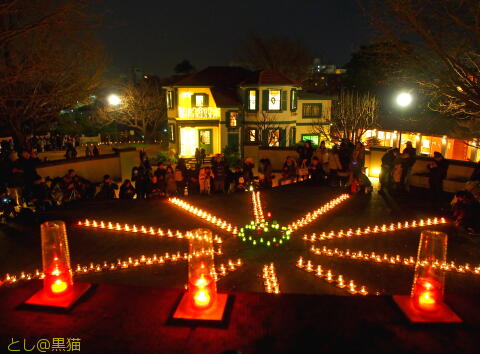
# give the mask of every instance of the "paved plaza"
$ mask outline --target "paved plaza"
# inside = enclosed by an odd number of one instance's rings
[[[413,266],[362,261],[311,253],[310,247],[367,252],[378,254],[399,255],[401,259],[415,257],[421,228],[321,241],[313,243],[302,240],[305,234],[353,229],[431,217],[440,217],[421,194],[398,200],[374,193],[371,197],[352,197],[303,228],[293,232],[290,240],[280,247],[268,247],[241,242],[238,237],[208,224],[170,203],[166,199],[100,202],[94,201],[67,206],[48,212],[42,219],[61,219],[67,222],[72,266],[108,263],[147,256],[188,252],[187,240],[80,227],[75,224],[84,219],[158,228],[185,231],[200,227],[209,227],[223,239],[222,255],[216,255],[216,265],[227,264],[229,260],[241,259],[243,266],[218,280],[218,290],[232,291],[265,292],[262,269],[265,264],[274,263],[281,293],[350,295],[346,291],[296,267],[299,257],[343,277],[365,286],[370,294],[404,294],[409,293],[413,275]],[[341,190],[297,184],[261,192],[262,206],[283,227],[341,194]],[[41,253],[38,221],[2,227],[0,235],[0,278],[7,273],[16,275],[41,269]],[[132,267],[115,271],[90,272],[76,277],[91,282],[155,287],[184,288],[187,275],[187,262],[180,261],[156,265]],[[212,214],[240,227],[253,220],[251,192],[230,195],[190,196],[182,199]],[[479,264],[480,241],[460,233],[448,224],[432,227],[449,233],[447,259],[458,265],[468,263],[472,268]],[[480,275],[469,273],[447,272],[446,292],[463,295],[473,293],[480,285]]]

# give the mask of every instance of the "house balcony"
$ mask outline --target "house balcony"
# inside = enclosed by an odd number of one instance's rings
[[[178,115],[180,119],[220,119],[220,108],[214,107],[178,107]]]

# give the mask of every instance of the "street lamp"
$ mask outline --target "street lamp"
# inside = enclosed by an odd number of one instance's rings
[[[117,106],[121,104],[121,97],[116,94],[110,94],[107,98],[109,105],[113,106]]]
[[[403,93],[399,93],[396,98],[396,102],[399,106],[403,107],[407,107],[408,106],[412,103],[413,98],[411,94],[407,92],[401,92]]]

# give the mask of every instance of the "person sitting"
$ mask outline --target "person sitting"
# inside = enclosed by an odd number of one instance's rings
[[[37,175],[34,179],[31,195],[32,197],[30,201],[34,203],[35,209],[38,211],[45,211],[48,207],[52,205],[52,202],[50,198],[50,189],[41,176]]]
[[[135,189],[133,185],[129,179],[125,179],[125,180],[121,186],[120,188],[119,197],[121,199],[133,199],[135,195]]]
[[[165,185],[164,180],[160,181],[157,176],[154,175],[151,179],[147,184],[147,198],[150,199],[158,199],[165,195]],[[163,174],[161,178],[164,178]]]
[[[311,163],[309,167],[308,168],[310,176],[311,174],[312,181],[311,179],[312,184],[317,185],[323,184],[325,180],[325,173],[323,169],[323,164],[322,166],[321,162],[317,156],[314,156]]]
[[[366,175],[363,170],[361,171],[356,172],[358,173],[353,174],[352,182],[350,186],[350,193],[353,194],[370,194],[373,190],[372,184],[370,180]]]
[[[103,181],[100,185],[100,191],[96,194],[96,199],[102,200],[106,200],[115,199],[115,190],[119,189],[118,188],[118,185],[112,181],[111,177],[107,174],[108,175],[104,175]]]
[[[259,167],[259,178],[261,187],[266,188],[271,188],[272,186],[272,175],[273,169],[270,160],[267,158],[265,158],[260,160]]]
[[[291,156],[287,156],[287,157],[282,169],[282,177],[281,182],[286,182],[283,184],[288,184],[292,182],[296,179],[297,173],[297,166],[295,162]]]
[[[480,214],[480,204],[469,191],[460,191],[456,193],[454,198],[451,203],[452,207],[452,216],[454,217],[456,226],[464,229],[470,233],[480,232],[480,218],[478,217]]]

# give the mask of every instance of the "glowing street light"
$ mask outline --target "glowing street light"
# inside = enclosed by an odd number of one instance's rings
[[[116,94],[110,94],[107,98],[109,105],[113,106],[117,106],[121,104],[121,97]]]
[[[399,94],[398,94],[396,98],[396,102],[399,106],[404,107],[405,107],[409,106],[412,102],[413,98],[411,94],[407,92],[403,92]]]

